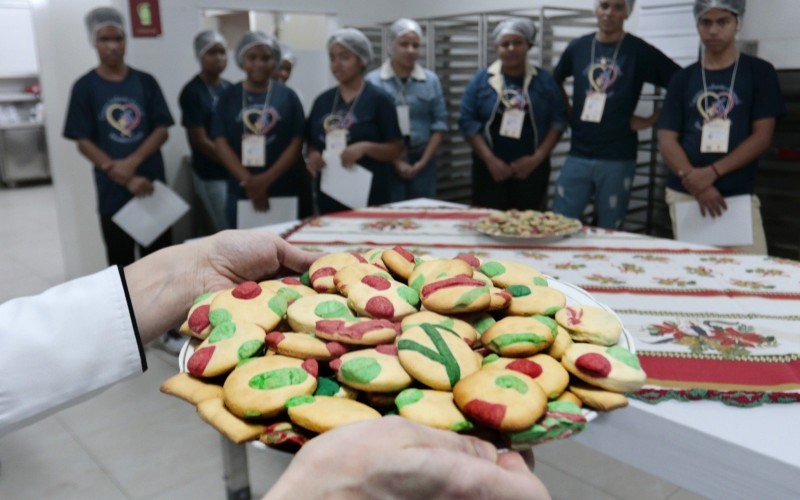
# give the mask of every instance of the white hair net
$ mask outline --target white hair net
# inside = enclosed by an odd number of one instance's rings
[[[279,63],[281,59],[281,50],[280,45],[276,38],[270,35],[260,31],[251,31],[246,33],[239,42],[236,49],[236,61],[240,68],[243,66],[244,55],[246,51],[256,46],[266,46],[272,51],[272,56],[276,63]]]
[[[227,49],[227,43],[224,37],[219,32],[211,30],[206,30],[197,34],[194,40],[194,49],[196,57],[199,60],[211,48],[218,44]]]
[[[694,15],[697,20],[710,9],[717,8],[727,10],[735,14],[740,19],[742,18],[745,12],[746,4],[746,0],[696,0],[694,7]]]
[[[394,42],[398,38],[409,33],[416,33],[421,39],[423,35],[421,26],[414,20],[407,18],[401,18],[394,22],[389,28],[390,42]]]
[[[328,50],[335,44],[339,44],[345,47],[356,55],[363,62],[365,66],[369,65],[373,58],[373,50],[369,39],[360,30],[353,28],[344,28],[338,30],[332,34],[328,41],[326,46]]]
[[[625,0],[627,11],[629,15],[631,14],[634,8],[635,2],[635,0]],[[603,0],[595,0],[595,8],[597,8],[601,2]]]
[[[521,36],[532,46],[534,44],[538,29],[532,20],[521,18],[509,18],[499,23],[492,32],[492,37],[495,44],[499,44],[503,36],[510,34]]]
[[[123,34],[125,33],[123,15],[117,10],[110,7],[99,7],[92,10],[86,15],[84,20],[91,43],[94,43],[98,31],[105,27],[111,26],[120,30]]]
[[[281,50],[281,62],[286,61],[293,65],[296,63],[296,56],[288,45],[284,44],[280,44]]]

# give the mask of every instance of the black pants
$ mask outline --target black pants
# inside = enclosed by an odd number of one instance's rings
[[[542,210],[545,203],[551,168],[549,157],[524,180],[512,178],[502,182],[495,182],[485,164],[473,156],[472,177],[472,185],[473,193],[472,202],[474,206],[506,210],[510,209],[525,210]]]
[[[116,265],[125,266],[135,262],[134,248],[138,246],[134,239],[112,221],[111,217],[100,216],[102,233],[106,249],[107,260],[109,265]],[[167,229],[147,248],[139,246],[141,257],[172,245],[171,230]]]

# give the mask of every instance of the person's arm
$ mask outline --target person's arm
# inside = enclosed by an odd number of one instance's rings
[[[204,126],[192,126],[186,128],[188,140],[192,149],[196,150],[216,163],[222,163],[220,158],[218,157],[216,147],[214,141],[209,136]]]
[[[135,174],[137,168],[148,158],[159,151],[161,147],[167,140],[169,136],[167,126],[157,126],[151,133],[133,153],[124,158],[111,160],[110,165],[106,173],[115,182],[121,185],[126,185]]]
[[[297,164],[301,157],[303,140],[301,136],[295,136],[276,161],[265,172],[251,176],[248,180],[243,183],[243,187],[249,199],[253,201],[256,210],[264,211],[269,209],[269,202],[267,196],[270,186]]]
[[[377,161],[385,163],[391,163],[402,154],[403,150],[402,140],[398,138],[383,143],[363,141],[354,143],[349,145],[341,152],[342,166],[349,167],[358,162],[362,157],[367,156]]]
[[[107,154],[91,140],[87,138],[77,140],[77,148],[81,155],[88,159],[95,167],[106,173],[110,167],[111,157]]]
[[[631,130],[636,131],[647,129],[653,127],[657,123],[660,116],[660,110],[656,110],[651,115],[647,116],[643,116],[633,115],[630,121],[630,126]]]
[[[444,132],[433,132],[430,137],[421,157],[413,166],[414,174],[419,173],[431,160],[434,156],[444,140],[445,134]]]
[[[433,158],[441,145],[448,130],[446,104],[439,80],[435,74],[431,74],[434,88],[434,98],[431,103],[430,113],[431,119],[431,123],[430,127],[431,133],[430,137],[421,157],[413,166],[412,177],[418,174]]]
[[[553,77],[560,90],[563,101],[565,104],[565,111],[567,120],[571,119],[573,110],[570,101],[569,96],[565,88],[564,81],[570,76],[572,76],[573,56],[575,48],[575,41],[570,42],[560,58],[556,66],[553,70]]]
[[[553,127],[548,132],[534,153],[520,158],[511,163],[510,167],[516,171],[515,177],[521,179],[525,179],[548,158],[560,139],[563,132],[562,128]]]
[[[657,48],[649,44],[645,43],[639,58],[643,63],[641,67],[645,74],[644,81],[652,84],[658,87],[666,88],[670,82],[675,73],[681,69],[679,65]],[[659,121],[660,109],[648,116],[632,116],[630,123],[631,130],[636,131],[642,130],[653,127]]]

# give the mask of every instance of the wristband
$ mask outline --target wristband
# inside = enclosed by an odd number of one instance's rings
[[[716,164],[712,163],[710,166],[710,167],[716,176],[716,177],[718,180],[721,176],[716,166]]]

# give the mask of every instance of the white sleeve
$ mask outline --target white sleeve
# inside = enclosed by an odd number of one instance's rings
[[[147,367],[121,267],[113,266],[103,271],[56,286],[36,296],[15,299],[0,305],[0,435],[4,434],[86,399],[123,379],[143,372]]]

